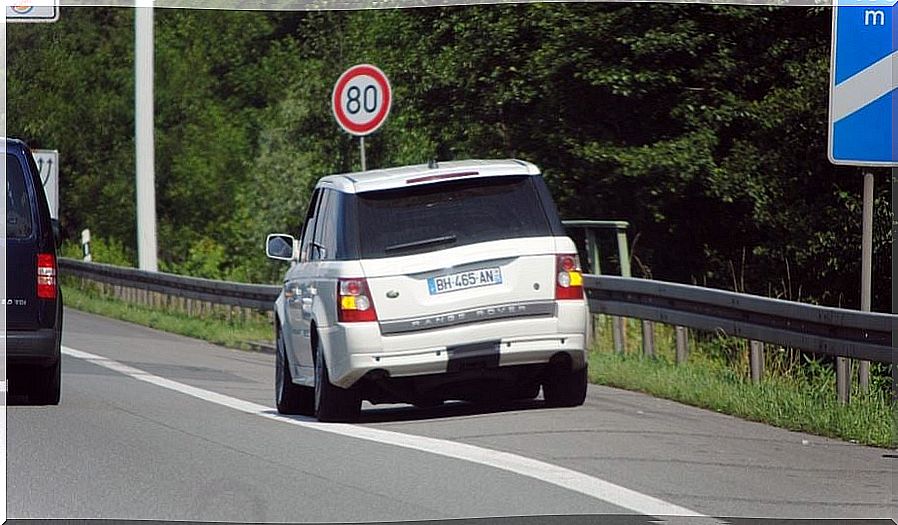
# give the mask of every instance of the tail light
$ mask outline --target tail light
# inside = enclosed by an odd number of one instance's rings
[[[576,255],[558,255],[556,261],[556,276],[555,299],[560,300],[583,299],[583,279],[578,256]]]
[[[377,321],[377,317],[366,280],[362,278],[358,279],[339,279],[337,296],[338,304],[338,322],[368,322]]]
[[[37,297],[44,299],[55,299],[57,295],[57,268],[56,259],[53,254],[46,254],[42,253],[37,255]]]

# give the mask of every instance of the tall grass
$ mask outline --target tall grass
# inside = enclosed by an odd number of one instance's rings
[[[643,357],[641,349],[641,331],[638,321],[629,320],[626,352],[620,355],[613,352],[610,317],[598,316],[596,325],[597,329],[595,346],[590,356],[590,374],[593,382],[637,391],[781,427],[883,447],[895,446],[895,410],[898,406],[890,399],[891,380],[884,365],[874,364],[871,368],[872,381],[868,392],[862,393],[855,382],[850,403],[843,405],[837,401],[835,373],[830,363],[810,358],[796,351],[768,346],[765,355],[765,372],[762,380],[755,385],[749,377],[747,342],[721,335],[690,333],[688,361],[680,365],[675,365],[675,332],[673,327],[655,324],[655,357]]]

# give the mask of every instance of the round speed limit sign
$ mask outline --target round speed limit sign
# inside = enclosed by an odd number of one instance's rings
[[[367,64],[360,64],[350,68],[341,75],[333,89],[332,100],[332,107],[336,120],[342,128],[352,135],[363,136],[370,134],[380,127],[386,119],[390,109],[391,101],[391,87],[385,74],[375,66]]]

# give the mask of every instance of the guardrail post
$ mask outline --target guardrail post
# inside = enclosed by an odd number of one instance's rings
[[[630,273],[630,250],[627,244],[627,231],[622,228],[618,228],[617,233],[617,252],[620,259],[620,274],[624,277],[633,277]],[[642,352],[646,355],[654,355],[655,351],[655,332],[651,321],[642,321]],[[627,320],[621,316],[614,319],[621,324],[621,328],[620,332],[622,337],[621,346],[627,347]]]
[[[625,352],[626,335],[624,328],[624,319],[617,316],[611,316],[612,328],[612,332],[614,344],[614,352],[621,354]]]
[[[676,364],[680,365],[685,363],[688,359],[688,333],[686,328],[681,326],[675,326],[676,346]]]
[[[643,337],[642,343],[644,356],[653,357],[655,354],[654,333],[653,324],[651,321],[643,321],[642,326],[642,333]]]
[[[867,312],[871,311],[872,263],[872,240],[874,175],[867,172],[864,176],[862,214],[862,236],[861,299],[861,310]],[[862,393],[867,393],[869,389],[870,373],[870,362],[862,360],[858,362],[858,380],[859,388]]]
[[[597,275],[601,275],[601,268],[599,254],[599,249],[595,231],[589,227],[585,227],[585,233],[586,247],[589,260],[589,267],[592,274]],[[589,316],[589,326],[590,334],[593,340],[595,339],[596,325],[596,316],[590,313]],[[615,337],[614,332],[612,337]],[[615,343],[616,346],[616,338]]]
[[[751,340],[749,357],[751,381],[756,384],[762,380],[764,371],[764,343],[759,341]]]
[[[619,261],[621,272],[621,276],[626,277],[631,277],[631,270],[628,245],[625,228],[618,228],[616,233]],[[612,317],[613,324],[617,327],[617,331],[620,335],[620,353],[625,352],[627,345],[626,341],[627,337],[627,320],[623,317],[616,316]]]
[[[851,372],[851,362],[849,358],[837,357],[836,362],[837,388],[837,394],[839,402],[846,405],[850,400]]]
[[[589,259],[590,272],[596,275],[601,275],[601,268],[599,256],[599,249],[595,232],[592,228],[587,227],[585,230],[587,252]]]

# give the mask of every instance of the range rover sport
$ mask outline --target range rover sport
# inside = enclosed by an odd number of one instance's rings
[[[350,421],[359,416],[362,399],[375,403],[407,402],[429,407],[453,398],[475,402],[536,398],[541,390],[548,405],[575,406],[584,403],[587,382],[585,349],[588,314],[582,286],[582,275],[575,245],[565,233],[548,190],[536,166],[517,160],[447,162],[322,177],[314,190],[299,240],[281,233],[267,236],[267,256],[292,262],[276,304],[276,406],[281,413],[314,415],[323,421]]]

